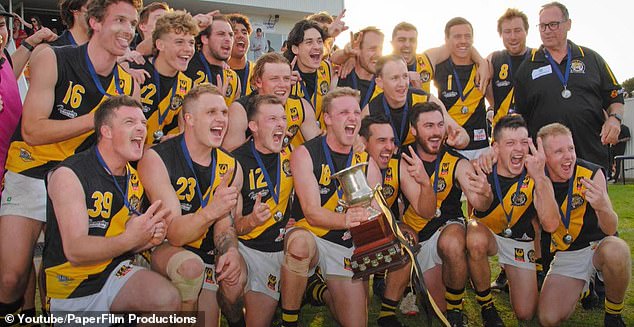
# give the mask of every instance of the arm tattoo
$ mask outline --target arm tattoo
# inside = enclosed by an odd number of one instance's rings
[[[229,248],[233,247],[237,248],[238,244],[237,243],[237,239],[236,232],[233,226],[231,226],[224,231],[220,233],[214,237],[214,242],[219,255],[226,253]]]

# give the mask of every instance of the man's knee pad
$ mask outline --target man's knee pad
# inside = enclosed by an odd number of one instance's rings
[[[172,283],[179,291],[182,301],[189,301],[196,300],[201,289],[204,276],[204,264],[201,258],[197,255],[189,251],[181,251],[172,256],[167,263],[166,272]],[[193,259],[200,262],[202,268],[199,276],[190,279],[186,278],[179,273],[178,270],[182,263],[191,259]]]
[[[308,272],[310,267],[311,257],[315,250],[315,242],[308,241],[306,244],[306,249],[309,256],[305,258],[303,258],[293,255],[289,249],[285,252],[283,266],[288,270],[293,273],[304,277],[308,277]],[[291,234],[287,242],[291,243],[292,241],[298,235]]]

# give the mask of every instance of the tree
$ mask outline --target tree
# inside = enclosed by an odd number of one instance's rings
[[[629,93],[631,94],[634,90],[634,77],[626,80],[622,83],[622,87]]]

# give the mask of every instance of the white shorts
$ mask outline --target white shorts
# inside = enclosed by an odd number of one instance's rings
[[[480,149],[466,150],[455,150],[459,153],[465,157],[469,160],[473,160],[479,157],[484,153],[488,151],[490,147],[488,146]]]
[[[416,259],[421,269],[421,272],[424,272],[435,267],[443,263],[438,253],[438,246],[437,246],[439,238],[444,228],[445,227],[452,224],[461,224],[464,228],[464,219],[451,219],[444,225],[437,230],[430,238],[425,241],[418,243],[422,246],[416,256]]]
[[[351,266],[351,259],[354,250],[354,246],[350,248],[325,240],[311,233],[315,240],[319,257],[318,266],[319,266],[324,277],[327,279],[331,276],[338,277],[352,278],[353,274]]]
[[[275,252],[265,252],[256,250],[248,247],[239,242],[239,252],[243,257],[247,265],[248,270],[247,281],[245,291],[252,291],[265,294],[278,301],[280,296],[279,289],[281,267],[284,256],[283,251]]]
[[[6,170],[5,176],[4,187],[1,198],[0,207],[0,216],[12,215],[25,217],[46,223],[46,215],[47,193],[44,180],[30,177]]]
[[[109,312],[112,304],[115,298],[133,274],[145,268],[133,265],[130,260],[125,260],[112,270],[106,282],[98,293],[82,297],[61,299],[53,298],[50,299],[50,311],[53,313],[71,312],[78,316],[83,313],[87,316],[95,315],[95,312]]]
[[[578,250],[570,251],[560,251],[555,254],[547,275],[555,274],[585,281],[585,285],[583,291],[587,291],[591,277],[592,277],[597,270],[593,264],[593,256],[601,241],[592,242],[589,246]],[[601,274],[599,272],[598,276],[602,280]]]
[[[523,269],[535,271],[536,270],[535,261],[534,241],[522,242],[509,238],[503,237],[492,233],[497,244],[498,254],[498,263],[503,266],[508,265]]]
[[[215,292],[218,290],[218,286],[216,278],[215,265],[203,262],[204,267],[205,269],[203,282],[202,289],[205,289],[210,291]]]

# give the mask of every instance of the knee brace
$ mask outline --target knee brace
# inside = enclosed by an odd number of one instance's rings
[[[201,289],[204,276],[204,265],[202,259],[195,254],[189,251],[181,251],[172,256],[167,263],[166,272],[172,283],[179,291],[182,301],[189,301],[196,300]],[[190,279],[183,276],[178,272],[178,268],[182,265],[181,264],[189,259],[193,259],[199,262],[202,267],[200,275]]]

